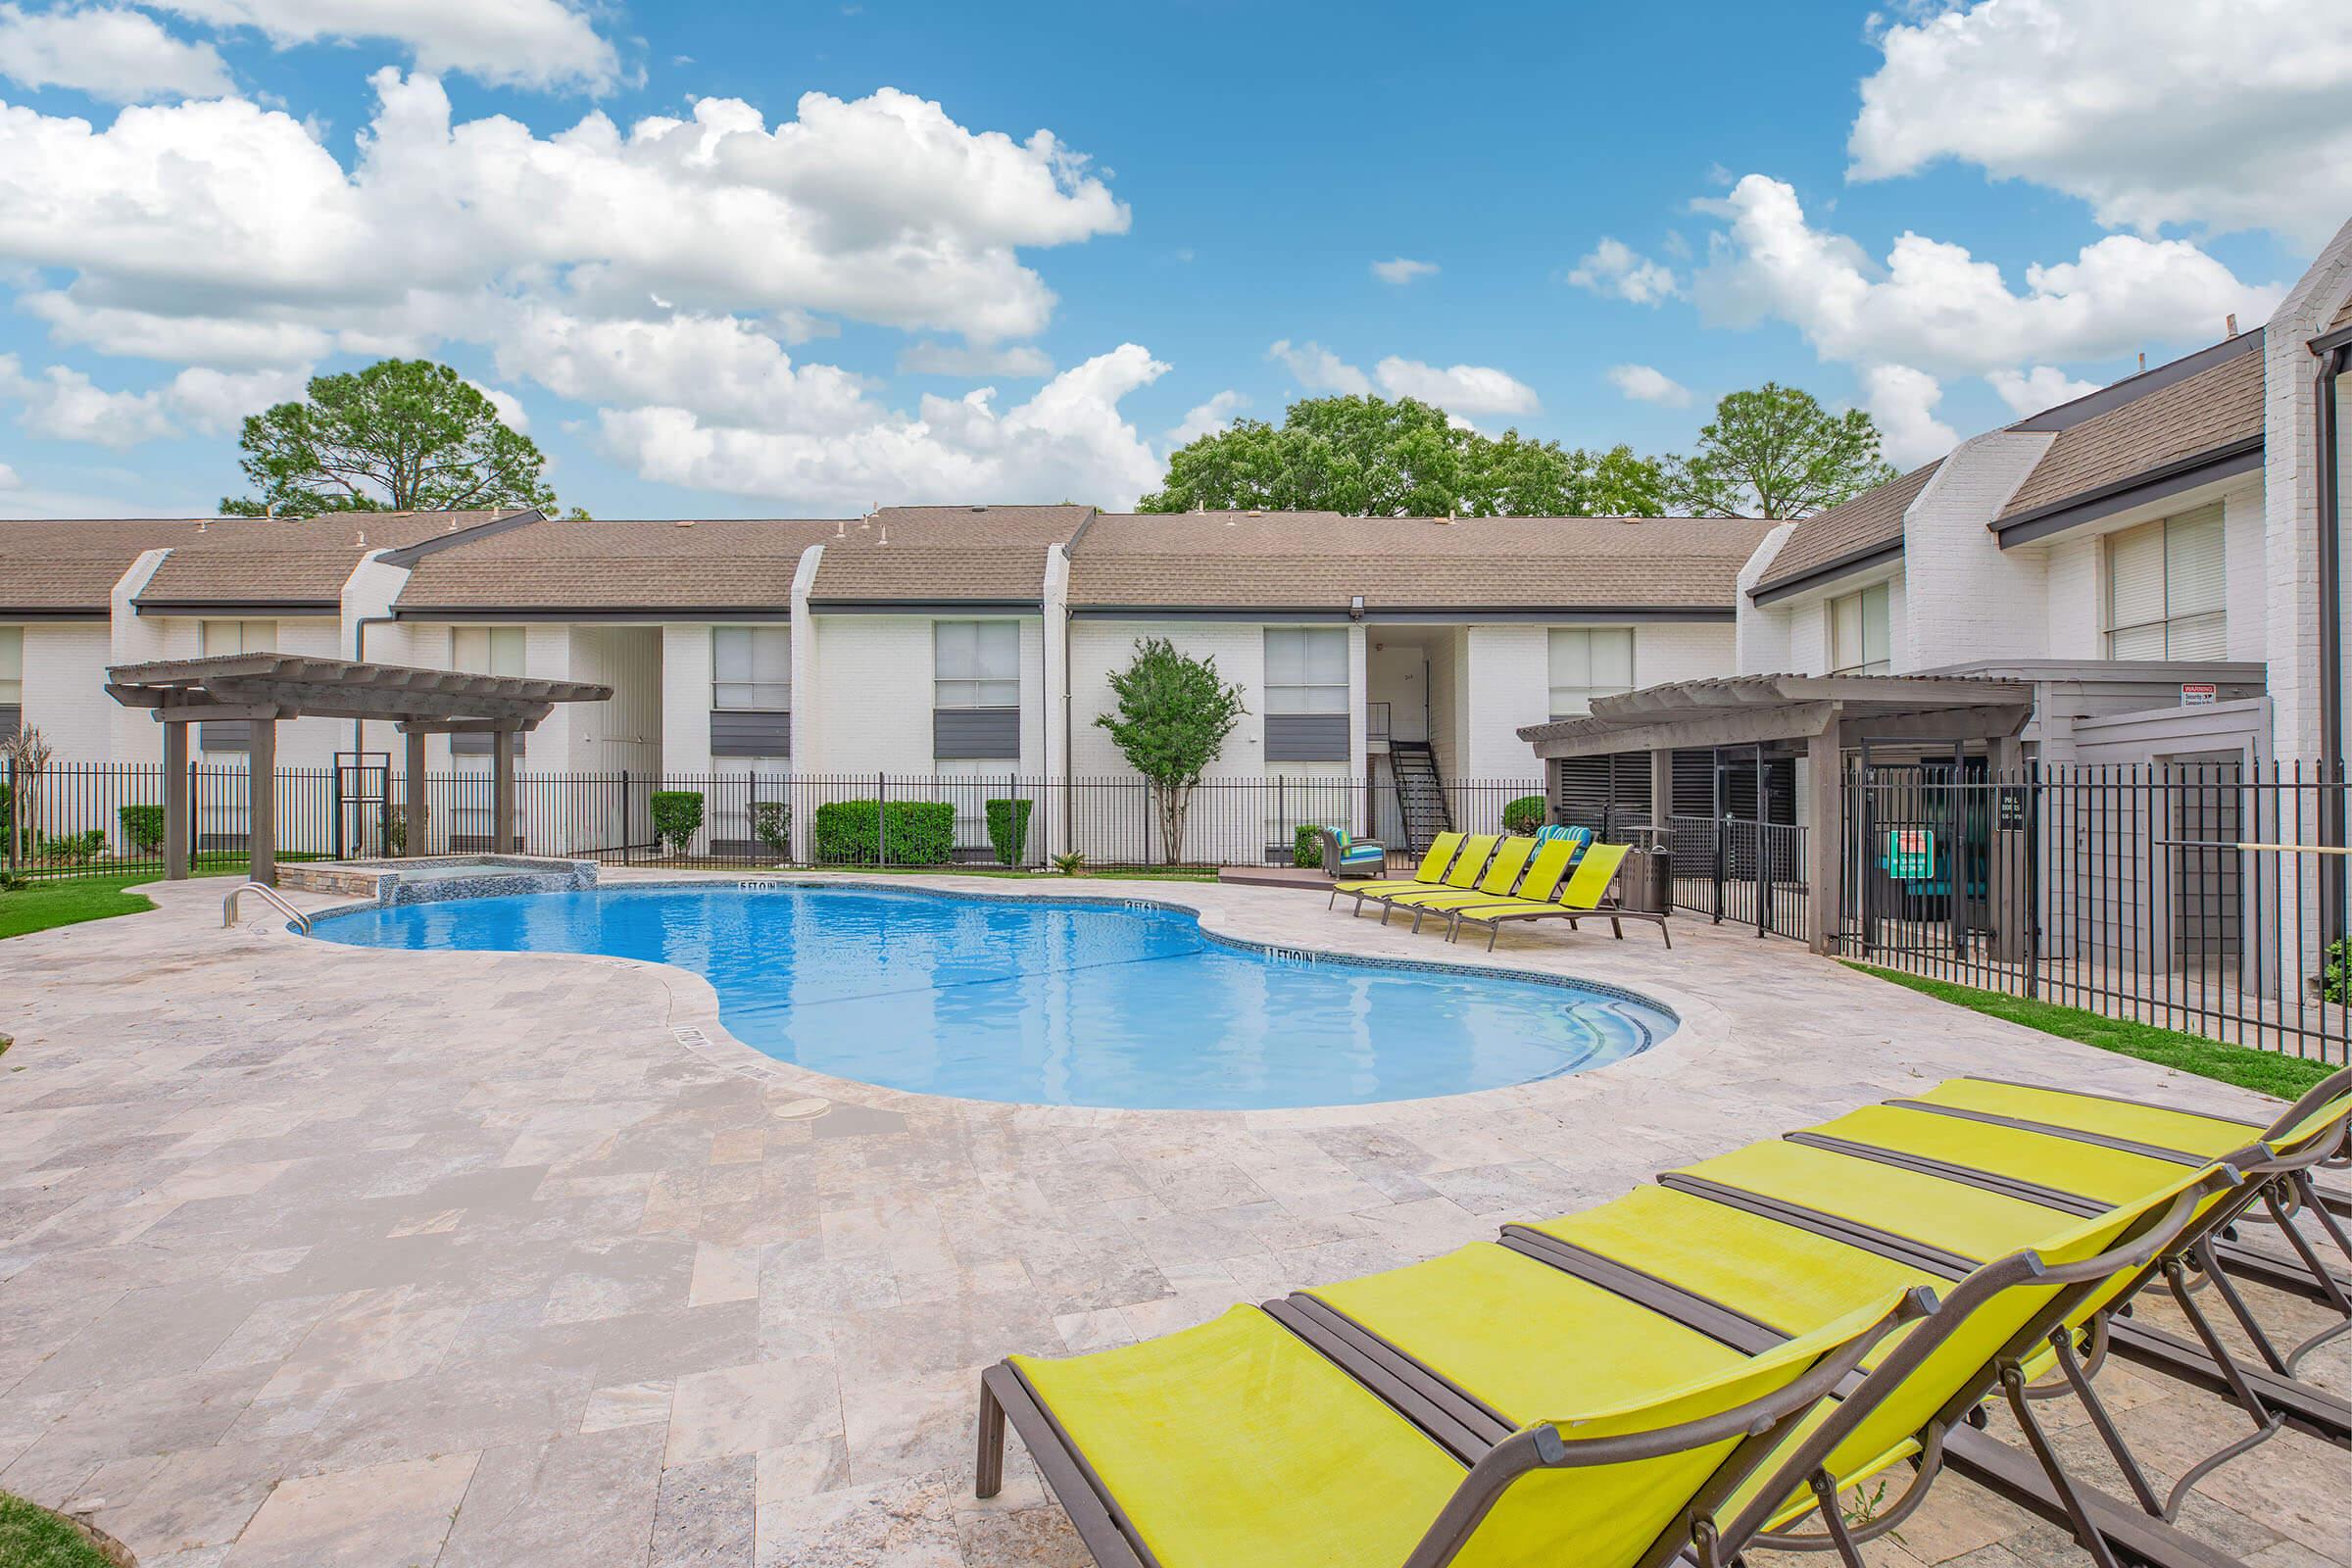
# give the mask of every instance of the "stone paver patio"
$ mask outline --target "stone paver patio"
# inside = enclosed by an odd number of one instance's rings
[[[828,1079],[760,1057],[724,1034],[709,987],[683,972],[593,957],[405,954],[312,944],[262,919],[219,929],[220,882],[158,888],[161,911],[0,942],[0,1027],[18,1038],[0,1064],[0,1489],[86,1512],[153,1568],[308,1568],[312,1565],[1078,1564],[1084,1555],[1018,1451],[1000,1500],[969,1498],[969,1448],[977,1370],[1009,1350],[1089,1349],[1186,1325],[1241,1301],[1434,1254],[1500,1224],[1606,1200],[1659,1170],[1965,1070],[2252,1109],[2254,1098],[1952,1009],[1745,933],[1684,925],[1670,954],[1649,933],[1506,936],[1494,962],[1584,974],[1656,995],[1686,1019],[1662,1048],[1598,1072],[1477,1095],[1374,1107],[1237,1114],[1063,1110],[922,1098]],[[2263,1568],[2352,1563],[2352,1455],[2290,1433],[2207,1481],[2189,1528]],[[1483,962],[1483,956],[1330,912],[1313,894],[1222,886],[1100,884],[1091,889],[1191,905],[1217,930],[1296,946]],[[2058,1532],[1953,1479],[1874,1563],[2081,1563]],[[2107,1375],[2157,1470],[2233,1430],[2229,1406],[2117,1366]],[[2314,1380],[2344,1386],[2342,1346],[2314,1358]]]

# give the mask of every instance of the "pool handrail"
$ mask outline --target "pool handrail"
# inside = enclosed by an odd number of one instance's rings
[[[260,881],[248,880],[231,890],[223,899],[222,928],[232,928],[238,924],[237,908],[241,896],[248,892],[257,892],[288,917],[298,932],[307,935],[312,929],[311,918],[295,906],[272,887]]]

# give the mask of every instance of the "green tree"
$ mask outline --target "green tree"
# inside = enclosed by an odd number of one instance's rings
[[[312,377],[305,401],[281,403],[243,421],[240,467],[261,493],[255,498],[223,498],[222,513],[243,515],[310,515],[319,513],[532,507],[553,512],[557,498],[543,478],[546,459],[530,439],[502,422],[491,400],[446,365],[393,359],[354,372]]]
[[[1621,446],[1599,455],[1521,436],[1515,429],[1494,438],[1452,423],[1441,409],[1410,399],[1336,395],[1293,403],[1280,425],[1247,418],[1172,453],[1163,486],[1138,504],[1144,512],[1173,513],[1194,510],[1321,510],[1360,515],[1641,515],[1660,511],[1666,478],[1659,465]]]
[[[1139,639],[1130,666],[1109,676],[1117,707],[1094,720],[1108,731],[1128,761],[1149,784],[1159,818],[1163,862],[1174,865],[1180,859],[1185,820],[1193,791],[1247,710],[1239,686],[1223,682],[1212,658],[1198,660],[1179,653],[1166,638]]]
[[[1804,391],[1769,382],[1757,389],[1730,394],[1719,402],[1713,419],[1700,430],[1698,448],[1689,457],[1669,461],[1665,496],[1676,510],[1701,515],[1758,515],[1770,518],[1796,518],[1826,509],[1896,476],[1896,470],[1880,456],[1880,433],[1869,415],[1856,409],[1833,416]]]

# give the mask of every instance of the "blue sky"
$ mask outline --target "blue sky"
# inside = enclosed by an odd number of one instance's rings
[[[896,3],[573,8],[559,0],[345,0],[329,31],[297,0],[63,6],[17,0],[0,23],[0,514],[185,513],[236,491],[234,419],[327,370],[392,352],[430,354],[497,392],[552,456],[559,492],[602,514],[839,514],[875,502],[945,499],[1132,501],[1179,435],[1333,388],[1421,393],[1483,428],[1660,452],[1686,446],[1716,396],[1773,377],[1877,413],[1899,462],[2218,336],[2229,311],[2252,326],[2352,207],[2339,67],[2352,24],[2263,2],[2217,11],[2194,0],[2031,0],[1873,12],[1854,6],[938,6]]]

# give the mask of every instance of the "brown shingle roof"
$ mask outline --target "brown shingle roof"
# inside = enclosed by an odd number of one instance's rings
[[[797,562],[809,545],[830,541],[842,523],[819,519],[565,520],[549,519],[450,546],[417,559],[395,606],[401,610],[577,610],[788,609]]]
[[[2264,433],[2264,363],[2260,333],[2248,333],[2249,349],[2058,432],[2050,447],[1997,519],[2005,521],[2132,478],[2188,458],[2261,438]]]
[[[1350,516],[1328,513],[1215,513],[1179,514],[1102,514],[1072,552],[1072,608],[1212,607],[1346,610],[1357,594],[1374,615],[1384,609],[1732,609],[1737,574],[1770,525],[1749,519],[1525,517],[1440,519]]]
[[[887,507],[846,528],[843,538],[827,540],[811,591],[812,601],[880,603],[1034,602],[1042,597],[1048,547],[1073,539],[1094,509],[1079,505]]]
[[[1761,591],[1807,575],[1840,561],[1863,556],[1902,541],[1904,514],[1943,460],[1938,460],[1799,521],[1755,586]]]
[[[213,522],[202,533],[179,541],[138,593],[140,606],[308,606],[336,602],[358,563],[372,552],[406,546],[494,521],[508,511],[334,514],[313,518],[233,518]]]
[[[242,519],[0,519],[0,616],[12,611],[51,613],[107,613],[113,588],[142,551],[172,547],[199,538],[198,528],[232,528]]]

